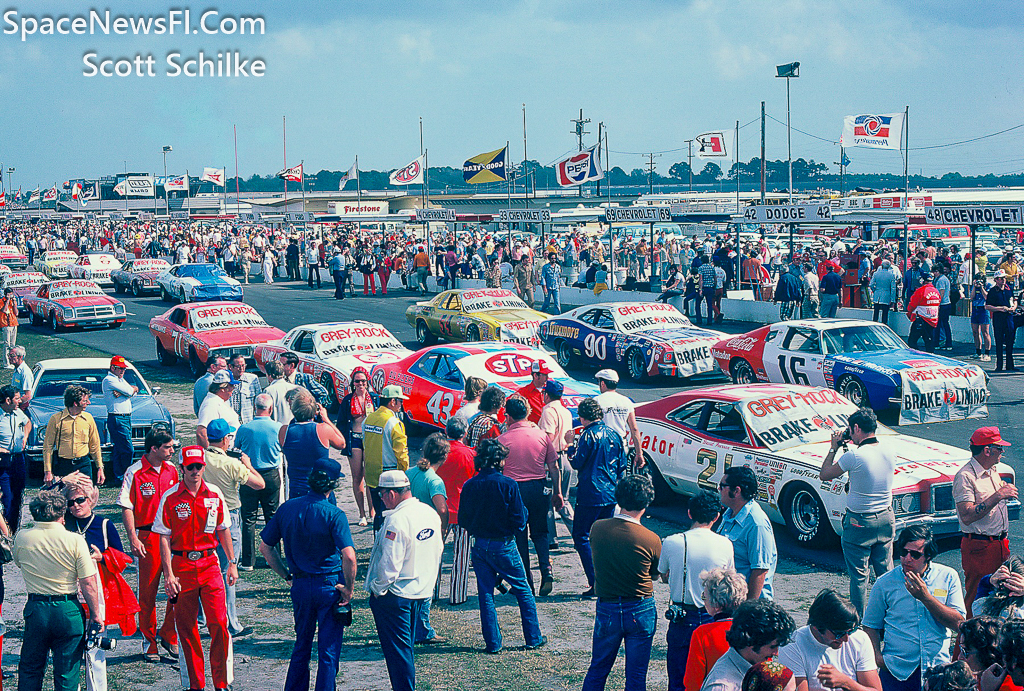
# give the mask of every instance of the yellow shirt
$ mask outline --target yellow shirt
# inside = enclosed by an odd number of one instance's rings
[[[95,465],[99,467],[102,462],[100,440],[96,424],[90,413],[83,411],[79,416],[72,416],[66,408],[50,417],[46,429],[43,448],[43,469],[45,473],[52,470],[52,457],[55,447],[57,456],[68,459],[80,458],[88,455],[92,457]]]
[[[206,451],[207,468],[204,472],[204,480],[209,484],[215,485],[221,492],[224,498],[226,507],[229,511],[240,509],[239,487],[249,479],[249,471],[241,461],[229,456],[219,448],[211,446]]]
[[[78,580],[96,575],[97,569],[95,563],[90,556],[87,544],[83,536],[67,530],[63,524],[58,522],[37,522],[31,528],[24,528],[17,533],[12,549],[14,562],[21,570],[28,593],[47,595],[72,595],[78,592]]]

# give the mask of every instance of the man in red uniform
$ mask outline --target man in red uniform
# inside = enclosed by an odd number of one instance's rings
[[[165,429],[155,429],[148,433],[145,440],[145,453],[140,460],[132,464],[125,473],[118,503],[122,508],[123,521],[132,552],[139,559],[139,579],[138,598],[140,605],[139,625],[146,642],[145,659],[151,662],[159,662],[158,643],[169,654],[178,657],[177,637],[174,624],[174,604],[167,603],[163,623],[158,633],[156,629],[156,599],[161,573],[159,535],[152,531],[159,501],[165,492],[179,482],[178,471],[172,461],[176,446],[174,438]]]
[[[924,282],[912,295],[907,308],[907,314],[912,323],[907,341],[909,347],[916,348],[917,340],[923,337],[926,352],[934,352],[934,331],[938,324],[939,305],[941,301],[941,295],[932,283],[933,278],[931,274],[922,276]]]
[[[530,411],[527,419],[535,424],[539,423],[542,410],[544,406],[543,391],[552,370],[542,361],[534,361],[531,369],[532,381],[515,392],[526,399],[530,406]]]
[[[160,547],[166,594],[175,602],[174,616],[180,647],[179,661],[182,687],[192,690],[205,689],[205,669],[198,629],[198,611],[201,600],[210,636],[210,667],[215,689],[227,689],[233,680],[232,643],[227,627],[226,596],[217,553],[218,543],[228,557],[227,583],[232,586],[238,579],[237,563],[230,533],[230,517],[222,493],[214,486],[208,485],[202,480],[206,464],[204,449],[198,445],[182,448],[183,481],[165,492],[160,500],[153,528],[160,536]]]

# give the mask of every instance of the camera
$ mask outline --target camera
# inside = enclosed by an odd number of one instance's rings
[[[241,460],[242,454],[241,450],[233,449],[224,450],[226,455],[237,460]]]
[[[673,602],[665,612],[665,617],[669,622],[676,623],[681,623],[685,621],[686,616],[686,612],[681,605],[675,604]]]
[[[333,615],[341,626],[351,626],[352,622],[352,607],[350,602],[344,603],[341,602],[341,593],[339,591],[335,598],[335,602],[332,608]]]
[[[852,441],[851,433],[849,428],[846,428],[843,432],[841,439],[842,443],[847,443]]]
[[[87,631],[86,644],[86,649],[91,649],[98,648],[105,651],[116,649],[116,639],[103,636],[101,634],[102,627],[97,622],[91,622]]]

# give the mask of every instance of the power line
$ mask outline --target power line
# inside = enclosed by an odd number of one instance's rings
[[[649,156],[652,152],[635,152],[612,150],[608,150],[612,153],[623,155]],[[656,151],[652,153],[659,154],[673,153],[677,152],[687,150],[687,145],[682,147],[666,150]],[[743,129],[752,124],[758,122],[759,118],[756,118],[741,126],[740,129]]]
[[[918,147],[910,147],[910,150],[925,150],[951,147],[982,140],[996,136],[1022,128],[1024,128],[1024,123],[1017,125],[1000,131],[961,141],[946,144]]]

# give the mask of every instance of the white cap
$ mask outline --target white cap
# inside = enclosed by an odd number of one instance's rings
[[[619,382],[619,374],[613,369],[603,369],[596,372],[595,379],[608,381],[616,383]]]
[[[380,474],[378,482],[378,488],[383,489],[395,489],[408,488],[410,484],[408,477],[404,471],[400,470],[389,470]]]

